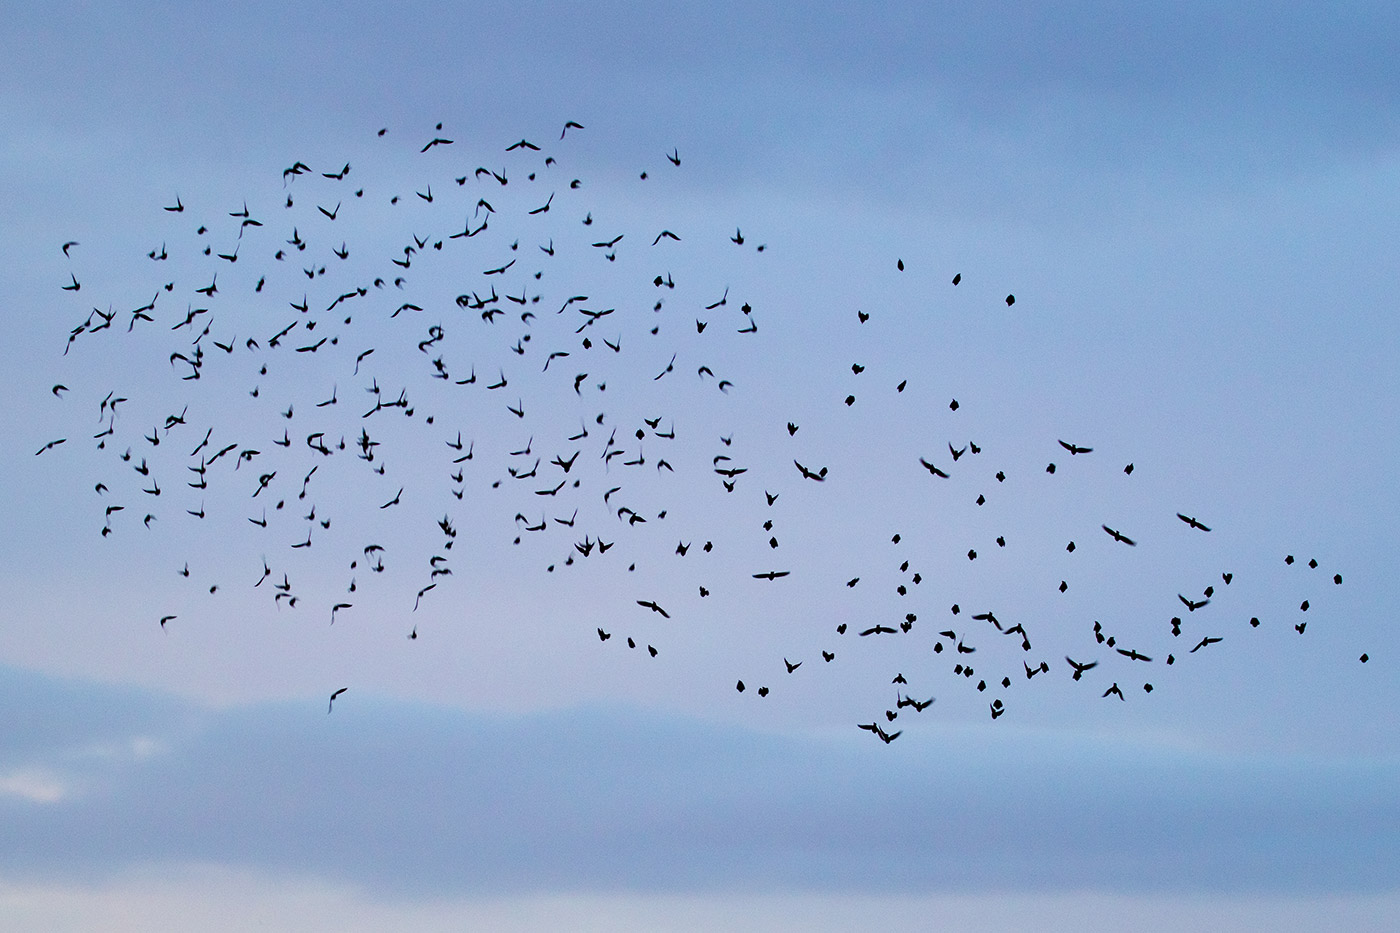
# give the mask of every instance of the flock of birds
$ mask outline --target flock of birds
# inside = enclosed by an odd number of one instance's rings
[[[421,183],[400,191],[345,164],[287,166],[275,201],[214,206],[177,193],[151,213],[158,229],[132,277],[150,280],[138,298],[86,309],[79,242],[61,244],[73,267],[61,287],[81,309],[61,354],[84,368],[97,353],[158,352],[179,400],[137,387],[104,390],[78,409],[97,429],[44,441],[36,455],[50,455],[73,439],[97,448],[105,465],[90,489],[98,533],[123,552],[175,522],[236,542],[254,536],[248,583],[276,607],[338,621],[351,617],[372,587],[401,600],[409,640],[420,639],[415,613],[473,571],[457,560],[465,547],[547,554],[538,570],[551,575],[608,561],[627,569],[608,622],[580,633],[596,643],[656,659],[666,649],[667,629],[701,617],[714,592],[797,585],[806,571],[778,536],[787,502],[814,508],[837,475],[773,399],[746,396],[761,412],[762,444],[731,428],[696,437],[695,423],[722,423],[744,390],[733,363],[744,354],[777,352],[762,336],[772,319],[714,269],[682,283],[671,274],[697,235],[688,230],[627,226],[628,211],[589,200],[591,184],[567,171],[571,142],[586,129],[572,120],[547,147],[523,138],[497,149],[504,164],[477,165],[439,124],[405,154]],[[1207,587],[1178,595],[1174,615],[1164,609],[1156,650],[1085,618],[1070,653],[1046,654],[1034,621],[953,603],[938,609],[946,622],[922,624],[921,611],[870,610],[877,617],[822,625],[824,644],[808,641],[767,664],[774,678],[743,673],[723,688],[765,698],[782,677],[806,675],[861,645],[920,634],[907,669],[947,666],[956,686],[982,693],[992,721],[1003,716],[1014,681],[1057,676],[1088,683],[1097,697],[1126,701],[1129,691],[1153,692],[1151,677],[1232,636],[1223,617],[1176,642],[1235,576],[1226,568]],[[902,465],[929,498],[958,473],[975,472],[994,496],[1008,473],[980,467],[985,449],[962,434]],[[861,578],[899,566],[891,587],[909,606],[925,577],[900,550],[903,535],[884,529],[895,557],[853,556],[867,567],[830,583],[832,604],[860,605]],[[736,583],[695,570],[686,585],[642,582],[664,561],[707,556],[716,549],[768,556]],[[894,671],[890,703],[859,726],[887,745],[903,734],[896,721],[932,707],[931,688]],[[710,530],[659,546],[668,515],[710,495],[742,503],[740,528],[715,509]],[[426,552],[415,576],[385,575],[393,556],[383,540],[417,502],[410,538]],[[1089,524],[1062,548],[1137,548],[1140,534],[1111,520]],[[834,409],[852,409],[869,364],[855,360],[846,372],[819,374],[814,393],[830,393]],[[200,567],[199,554],[170,570],[217,593],[224,567]],[[720,246],[756,263],[766,248],[733,224]],[[328,573],[343,567],[335,595],[293,584],[293,573]],[[1054,454],[1074,464],[1104,455],[1079,439],[1059,439]],[[852,309],[845,341],[855,354],[872,312]],[[1183,535],[1211,535],[1212,522],[1178,510]],[[880,389],[894,399],[915,395],[905,375]],[[652,171],[683,171],[681,153],[673,147]],[[151,618],[164,630],[183,614],[161,609]],[[1306,599],[1293,628],[1305,632]],[[1135,466],[1111,468],[1130,483]],[[393,144],[386,128],[371,145]],[[400,226],[419,228],[390,243]],[[648,170],[626,183],[646,186]]]

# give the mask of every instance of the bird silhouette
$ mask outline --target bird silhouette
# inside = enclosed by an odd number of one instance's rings
[[[1206,532],[1211,532],[1210,528],[1198,522],[1196,518],[1177,513],[1177,517],[1191,528],[1200,530]]]
[[[1116,530],[1111,528],[1106,525],[1102,525],[1103,530],[1108,534],[1116,541],[1132,546],[1136,546],[1136,541],[1127,537]],[[1072,550],[1073,545],[1071,541],[1070,549]]]

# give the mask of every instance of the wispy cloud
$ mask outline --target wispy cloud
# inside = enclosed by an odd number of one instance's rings
[[[31,744],[24,765],[9,766],[4,791],[32,805],[12,812],[0,855],[5,870],[58,878],[183,860],[309,874],[379,890],[409,892],[718,891],[974,892],[994,889],[1172,891],[1384,890],[1396,885],[1397,803],[1384,791],[1400,778],[1400,762],[1231,757],[1046,732],[935,729],[888,747],[859,735],[808,732],[768,733],[635,709],[592,707],[515,716],[470,713],[361,695],[328,717],[319,701],[206,710],[172,698],[128,693],[126,704],[112,702],[112,689],[49,681],[20,702],[78,710],[104,697],[111,739],[90,738],[105,754],[75,756],[69,743]],[[143,720],[152,704],[168,708],[163,729]],[[84,794],[69,794],[68,772],[82,779]],[[75,723],[55,721],[54,734],[72,733]]]
[[[50,804],[58,802],[70,794],[70,788],[62,777],[52,772],[41,769],[17,769],[0,775],[0,797],[7,796],[38,804]]]
[[[156,929],[197,929],[210,933],[259,929],[319,933],[411,929],[425,933],[478,928],[507,933],[563,928],[584,933],[630,929],[684,933],[733,929],[737,925],[783,933],[818,933],[873,928],[947,929],[972,933],[1024,929],[1085,933],[1130,929],[1144,933],[1167,933],[1189,927],[1225,931],[1389,931],[1400,900],[1396,893],[1358,896],[1127,895],[1089,891],[1057,893],[992,892],[975,894],[861,894],[806,892],[751,895],[642,893],[384,897],[362,889],[293,875],[167,864],[102,883],[0,883],[0,933],[27,933],[38,928],[57,933],[84,933],[95,928],[118,933]]]

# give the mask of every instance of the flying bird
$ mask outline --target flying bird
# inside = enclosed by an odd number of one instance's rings
[[[1127,537],[1116,530],[1108,527],[1107,525],[1102,525],[1103,530],[1111,536],[1116,541],[1132,546],[1136,546],[1136,541]]]
[[[925,459],[921,457],[920,464],[931,474],[937,477],[947,479],[950,475]]]
[[[1073,680],[1078,681],[1085,672],[1097,666],[1098,662],[1094,661],[1085,663],[1077,662],[1067,656],[1066,655],[1065,660],[1072,668],[1074,672],[1072,678]]]

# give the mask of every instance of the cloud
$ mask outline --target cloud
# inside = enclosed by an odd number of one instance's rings
[[[203,120],[205,133],[238,132],[282,120],[286,132],[332,133],[361,107],[366,121],[430,126],[445,114],[468,112],[485,125],[512,121],[547,104],[550,125],[596,113],[640,143],[662,115],[686,114],[678,129],[692,140],[741,133],[753,142],[745,175],[773,161],[789,176],[806,164],[838,161],[856,137],[867,160],[882,146],[881,175],[935,143],[969,154],[974,165],[1005,158],[1008,147],[1106,171],[1137,163],[1152,177],[1167,163],[1197,162],[1194,185],[1259,159],[1291,164],[1354,149],[1385,153],[1394,139],[1396,11],[1382,5],[1262,7],[1188,3],[1150,10],[1086,0],[1065,5],[1034,2],[880,11],[833,2],[787,8],[738,2],[689,11],[634,2],[580,6],[419,3],[337,17],[338,8],[317,4],[293,17],[276,3],[166,10],[156,19],[135,9],[88,15],[19,12],[8,54],[16,80],[33,81],[77,126],[109,125],[115,114],[142,113],[177,134],[187,113],[168,113],[167,92],[190,74],[199,78],[179,88],[188,115],[214,108],[229,115],[229,130]],[[300,101],[335,101],[336,108],[287,106],[269,114],[263,104],[293,86]],[[460,40],[491,21],[491,40],[472,46],[473,69],[460,69]],[[814,152],[783,152],[794,135],[821,138]],[[91,93],[96,77],[121,92],[107,99]],[[138,50],[109,66],[103,61],[112,47]],[[403,95],[404,87],[432,87],[431,96]]]
[[[51,804],[59,801],[68,795],[69,789],[62,778],[54,773],[39,769],[18,769],[0,775],[0,796],[11,796],[37,804]]]
[[[673,933],[731,929],[737,924],[766,930],[811,932],[871,928],[927,928],[930,924],[971,933],[1029,928],[1080,933],[1101,930],[1173,931],[1187,927],[1226,931],[1317,930],[1390,931],[1400,898],[1395,895],[1331,897],[1287,896],[1128,896],[1090,892],[1055,894],[994,893],[973,895],[859,895],[813,893],[754,895],[549,894],[525,896],[437,897],[408,900],[381,897],[349,887],[300,878],[195,866],[163,866],[100,885],[0,884],[0,933],[24,933],[36,929],[65,933],[101,929],[114,932],[194,928],[211,933],[257,929],[321,933],[408,928],[425,933],[478,929],[497,931],[645,929]]]
[[[408,896],[513,892],[972,892],[996,889],[1166,891],[1376,891],[1395,887],[1396,802],[1381,789],[1394,786],[1400,764],[1394,760],[1329,762],[1211,755],[1051,732],[917,727],[889,747],[855,731],[774,734],[637,709],[589,707],[517,716],[467,713],[351,692],[329,717],[318,700],[211,710],[151,693],[111,703],[112,688],[43,680],[5,670],[0,679],[41,688],[18,696],[21,712],[39,702],[76,712],[106,694],[108,745],[125,748],[137,733],[164,748],[160,754],[75,756],[63,738],[76,724],[54,720],[54,743],[31,741],[22,767],[0,759],[11,799],[0,865],[7,875],[43,878],[100,877],[153,864],[199,862],[259,871],[301,873]],[[61,773],[75,774],[86,793],[69,796]],[[151,730],[150,707],[165,707],[166,728]]]

